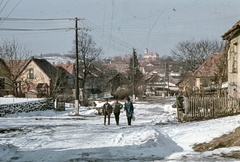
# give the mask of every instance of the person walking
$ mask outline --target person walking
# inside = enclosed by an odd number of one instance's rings
[[[113,109],[111,105],[108,103],[108,99],[105,99],[105,104],[104,102],[103,109],[104,121],[104,125],[106,125],[106,119],[108,116],[108,125],[110,125],[110,117]]]
[[[122,109],[123,105],[117,101],[119,100],[117,99],[115,99],[113,104],[112,105],[115,118],[116,124],[117,125],[119,125],[119,120],[120,110]]]
[[[126,111],[126,114],[128,125],[131,125],[131,121],[133,116],[134,110],[133,103],[131,102],[129,97],[126,97],[125,100],[124,110]]]

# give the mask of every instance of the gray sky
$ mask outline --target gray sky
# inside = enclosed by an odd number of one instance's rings
[[[0,0],[0,17],[17,18],[49,19],[62,18],[85,18],[77,24],[81,27],[91,29],[87,32],[92,36],[98,46],[101,46],[104,52],[104,57],[128,54],[132,52],[132,48],[135,48],[138,54],[142,54],[145,48],[153,52],[158,52],[161,56],[168,55],[178,42],[185,40],[214,39],[221,40],[221,36],[235,24],[240,18],[240,0]],[[35,55],[50,53],[54,53],[67,54],[73,47],[73,42],[75,38],[74,30],[48,31],[10,31],[0,30],[0,37],[3,39],[11,39],[15,38],[25,45]],[[74,20],[50,21],[16,21],[2,20],[0,23],[0,28],[30,29],[74,28]]]

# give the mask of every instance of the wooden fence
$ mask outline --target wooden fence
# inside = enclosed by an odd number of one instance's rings
[[[239,114],[240,112],[240,100],[232,99],[234,98],[223,97],[217,98],[219,97],[188,97],[190,98],[185,97],[181,100],[177,99],[177,110],[178,120],[180,121],[184,121],[201,120],[214,118]]]

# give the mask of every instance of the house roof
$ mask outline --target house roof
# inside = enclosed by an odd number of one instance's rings
[[[129,66],[128,68],[129,64],[124,63],[126,64],[122,63],[118,64],[119,63],[112,63],[110,64],[105,64],[105,66],[109,67],[107,68],[112,68],[116,70],[120,73],[127,73],[127,72],[129,68]]]
[[[237,32],[235,31],[239,31],[240,27],[240,20],[230,28],[227,32],[222,35],[223,40],[227,40],[232,38],[231,37]]]
[[[116,75],[111,78],[108,82],[110,83],[111,81],[112,83],[115,78],[120,78],[121,83],[123,84],[127,84],[128,82],[127,78],[124,74],[120,73],[117,73]]]
[[[158,66],[147,66],[143,67],[146,73],[152,73],[150,72],[154,73],[153,72],[161,73],[165,73],[165,69],[163,69]]]
[[[61,74],[70,78],[74,78],[74,71],[73,74],[69,73],[66,69],[61,66],[56,66],[57,71],[61,72]],[[58,72],[58,74],[59,74],[59,73]]]
[[[181,79],[179,78],[174,78],[170,76],[169,77],[169,82],[175,84],[176,86],[177,82],[178,84]]]
[[[5,66],[7,71],[8,71],[8,74],[11,75],[10,69],[9,68],[4,60],[0,58],[0,62]],[[1,74],[1,73],[0,72],[0,74]],[[11,76],[9,76],[9,77],[10,77]]]
[[[36,63],[39,68],[42,69],[43,72],[50,78],[52,78],[57,72],[57,70],[51,63],[44,59],[37,59],[33,58],[32,61]]]
[[[193,74],[194,76],[199,77],[203,76],[208,77],[215,76],[219,71],[219,66],[222,66],[223,62],[222,63],[223,54],[221,53],[215,53],[213,54],[209,57],[208,58]]]
[[[6,64],[4,60],[0,58],[0,62],[2,62],[6,67]]]
[[[20,73],[22,73],[22,72],[30,63],[31,62],[33,61],[49,78],[52,78],[56,76],[57,72],[57,70],[51,63],[44,59],[37,59],[33,57],[31,59],[30,58],[26,64],[25,64]]]
[[[6,61],[6,64],[11,72],[13,76],[17,76],[22,70],[25,65],[28,61],[29,60],[10,60]]]
[[[157,74],[154,74],[145,79],[145,81],[149,82],[155,79],[155,78],[159,78],[161,77]]]
[[[179,87],[184,86],[186,86],[191,87],[195,85],[195,79],[196,77],[192,75],[194,74],[190,73],[189,74],[185,74],[184,78],[183,76],[183,79],[180,80],[177,84]]]
[[[74,64],[58,64],[54,66],[59,67],[61,67],[66,70],[66,71],[72,75],[74,75]]]

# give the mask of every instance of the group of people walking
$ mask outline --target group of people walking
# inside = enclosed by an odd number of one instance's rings
[[[116,125],[119,125],[119,121],[120,111],[124,106],[124,110],[126,111],[126,114],[128,125],[131,125],[131,121],[133,116],[134,110],[133,103],[131,102],[129,97],[126,97],[125,100],[125,102],[123,106],[122,104],[118,102],[118,99],[115,99],[113,104],[112,105],[108,103],[108,99],[106,99],[106,101],[104,105],[103,106],[104,123],[104,125],[106,125],[106,121],[108,117],[108,125],[110,125],[110,117],[113,111],[115,117]]]

